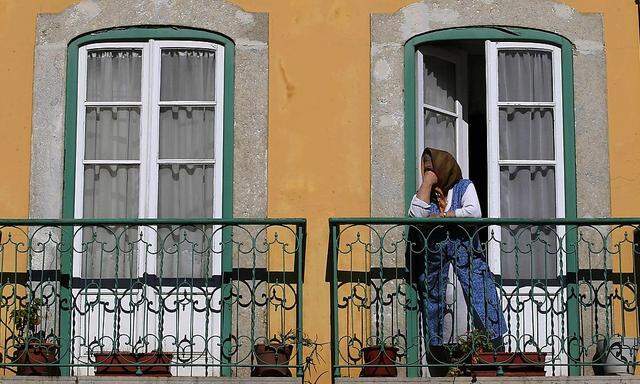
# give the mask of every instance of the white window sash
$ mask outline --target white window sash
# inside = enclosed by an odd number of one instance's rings
[[[486,62],[487,106],[487,134],[488,198],[489,202],[488,211],[489,218],[501,218],[500,203],[501,199],[500,182],[500,165],[545,165],[554,167],[555,175],[555,196],[556,218],[565,218],[564,175],[563,127],[562,75],[561,70],[561,49],[551,45],[537,43],[511,42],[499,42],[485,41]],[[522,160],[518,159],[502,160],[499,156],[499,109],[503,106],[534,107],[541,107],[553,109],[554,125],[554,160]],[[553,102],[499,102],[498,97],[498,50],[527,50],[548,51],[552,53],[552,62]],[[488,235],[495,240],[489,242],[489,265],[492,271],[497,274],[501,274],[500,251],[501,231],[499,226],[490,226]],[[558,226],[556,230],[560,239],[564,238],[565,226]],[[563,270],[564,258],[558,257],[558,271]]]
[[[456,118],[455,131],[456,159],[460,166],[464,177],[469,178],[468,135],[467,110],[463,107],[467,106],[466,94],[465,90],[467,81],[467,62],[466,57],[463,53],[452,50],[440,49],[436,47],[426,47],[428,48],[417,49],[415,58],[416,62],[416,98],[419,108],[416,108],[416,130],[417,134],[416,157],[416,179],[417,183],[421,183],[420,164],[420,157],[425,147],[424,140],[425,136],[424,117],[425,109]],[[456,92],[457,98],[454,112],[443,109],[430,104],[424,98],[424,57],[425,53],[455,64],[456,72]]]
[[[78,65],[77,120],[76,144],[74,218],[83,218],[84,182],[84,166],[90,164],[102,165],[111,164],[115,165],[134,164],[139,165],[139,195],[138,218],[157,218],[158,190],[158,169],[160,164],[192,164],[213,165],[214,194],[211,218],[222,217],[223,122],[224,114],[224,47],[210,42],[182,41],[158,41],[150,40],[144,43],[97,43],[84,46],[79,48]],[[140,147],[138,160],[88,160],[84,159],[85,139],[85,115],[87,106],[140,106]],[[210,106],[215,108],[214,127],[214,159],[158,159],[159,139],[159,108],[161,106]],[[215,51],[215,101],[192,101],[188,100],[163,102],[159,101],[160,83],[160,50],[165,48],[187,49],[191,48]],[[100,49],[119,50],[137,49],[142,50],[141,101],[86,102],[87,66],[87,55],[89,51]],[[156,273],[156,259],[151,258],[138,257],[138,274],[147,273]],[[74,276],[81,276],[82,255],[78,254],[74,257],[73,270]],[[155,248],[154,228],[142,228],[144,238]],[[82,238],[79,227],[75,227],[74,246],[77,251],[82,248]],[[221,235],[218,227],[214,227],[213,247],[221,242]],[[213,274],[218,274],[222,271],[219,263],[213,262],[212,269]],[[146,255],[145,250],[140,247],[140,255]],[[146,246],[140,243],[139,247]]]

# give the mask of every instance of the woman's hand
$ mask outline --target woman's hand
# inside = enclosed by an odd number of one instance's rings
[[[416,194],[419,199],[426,202],[430,202],[431,196],[431,191],[433,187],[437,181],[437,176],[432,170],[428,170],[423,173],[422,182],[417,191]]]

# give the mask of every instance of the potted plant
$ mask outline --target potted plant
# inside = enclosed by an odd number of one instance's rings
[[[258,342],[254,345],[253,352],[256,360],[256,364],[251,371],[251,377],[291,377],[292,373],[288,367],[291,357],[296,338],[292,330],[289,330],[286,334],[276,335],[267,342],[269,343]]]
[[[103,352],[93,352],[96,364],[95,371],[96,376],[141,376],[141,375],[153,377],[171,377],[170,364],[173,358],[173,353],[159,351],[145,352],[109,351]]]
[[[52,342],[48,341],[44,331],[37,331],[37,327],[41,324],[41,308],[44,302],[39,298],[35,298],[27,302],[24,306],[12,310],[10,314],[10,318],[13,322],[17,333],[15,337],[16,343],[12,361],[17,364],[16,375],[41,376],[60,376],[60,370],[56,363],[58,360],[58,345]]]
[[[359,377],[397,377],[397,369],[395,365],[398,357],[398,348],[393,345],[393,344],[385,342],[379,342],[379,343],[361,348],[361,354],[364,361],[364,365],[361,370]]]
[[[546,352],[509,352],[497,350],[487,332],[475,329],[459,338],[455,355],[458,359],[457,366],[449,369],[448,376],[512,376],[516,377],[537,376],[545,376],[545,370]]]

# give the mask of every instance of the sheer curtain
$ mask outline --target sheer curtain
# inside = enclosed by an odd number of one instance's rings
[[[430,147],[447,151],[456,155],[456,137],[455,133],[456,117],[436,111],[433,107],[450,112],[455,115],[456,109],[456,68],[454,63],[443,60],[435,56],[424,54],[424,133],[425,147]]]
[[[533,106],[529,107],[517,106],[501,107],[499,111],[499,155],[501,160],[531,160],[535,165],[519,166],[504,165],[500,167],[501,217],[556,218],[555,187],[555,169],[553,165],[535,164],[535,160],[554,160],[554,118],[553,107]],[[498,78],[499,102],[553,102],[552,65],[551,52],[528,50],[499,50],[498,55]],[[535,278],[554,277],[556,273],[556,261],[555,254],[557,243],[554,227],[521,227],[513,226],[502,230],[502,277],[507,278]]]
[[[161,78],[160,99],[163,104],[160,109],[159,144],[158,204],[158,217],[175,218],[213,217],[214,162],[215,78],[215,52],[195,49],[162,49],[161,54]],[[158,239],[162,251],[158,260],[158,269],[164,277],[211,276],[211,227],[199,226],[176,227],[165,226],[159,228]],[[189,105],[171,105],[172,102],[183,102],[188,101],[196,102],[197,106]]]
[[[140,105],[115,105],[124,102],[140,102],[142,55],[141,50],[98,50],[87,52],[87,72],[85,122],[85,160],[89,160],[94,164],[84,164],[83,213],[84,218],[138,218],[139,164],[121,164],[119,160],[140,160]],[[133,243],[137,238],[137,229],[112,226],[87,228],[83,229],[83,243],[87,250],[83,253],[82,274],[85,278],[112,277],[129,277],[136,274],[137,252]],[[103,102],[99,107],[91,102]]]

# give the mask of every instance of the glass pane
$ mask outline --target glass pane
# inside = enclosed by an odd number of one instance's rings
[[[93,226],[82,228],[82,259],[81,276],[86,279],[92,279],[133,278],[137,277],[138,242],[139,236],[137,227],[113,226]]]
[[[424,99],[426,104],[450,111],[455,113],[456,89],[456,71],[455,64],[430,55],[424,55],[425,70],[424,71]]]
[[[195,107],[183,107],[173,106],[173,107],[160,107],[159,146],[159,157],[166,159],[214,159],[214,118],[215,114],[213,108]]]
[[[213,190],[214,186],[213,177],[213,165],[189,164],[170,164],[168,165],[160,165],[159,170],[158,201],[158,217],[173,218],[213,217]]]
[[[87,107],[85,121],[85,159],[92,160],[106,160],[139,159],[139,151],[140,107]]]
[[[555,169],[551,166],[502,166],[500,170],[501,205],[501,216],[512,218],[530,218],[547,219],[556,217],[555,184]],[[502,228],[502,242],[501,246],[502,274],[503,278],[533,278],[556,277],[556,254],[558,242],[555,227],[510,226]]]
[[[86,165],[84,173],[83,217],[88,218],[127,218],[138,217],[138,207],[139,171],[137,166],[131,165]],[[132,244],[138,237],[136,228],[115,227],[88,227],[83,229],[83,247],[82,272],[84,278],[112,278],[116,276],[116,271],[118,277],[128,277],[135,276],[137,248]]]
[[[87,101],[141,101],[141,84],[142,50],[97,50],[88,52],[87,63]]]
[[[554,123],[553,110],[548,108],[519,108],[508,107],[499,109],[500,159],[509,160],[552,160],[555,158],[554,151]]]
[[[213,183],[214,169],[212,165],[174,165],[161,165],[159,170],[158,217],[177,218],[212,217],[213,213]],[[163,266],[162,277],[191,277],[195,274],[199,277],[203,277],[210,266],[208,262],[210,256],[211,228],[188,226],[179,227],[173,226],[158,226],[158,242],[160,249],[158,264]]]
[[[88,218],[134,218],[138,217],[138,205],[139,171],[137,165],[86,165],[84,173],[84,194],[83,217]]]
[[[190,49],[163,49],[161,53],[161,78],[160,99],[163,101],[214,101],[215,97],[215,52],[206,50]]]
[[[501,275],[503,279],[553,279],[557,277],[557,256],[560,239],[554,226],[512,226],[502,227],[501,236]]]
[[[157,269],[162,277],[169,278],[202,278],[213,276],[212,261],[215,255],[212,251],[212,226],[195,226],[191,225],[179,226],[163,225],[165,226],[158,226],[158,247],[159,251],[157,261]]]
[[[524,50],[499,50],[498,55],[498,73],[499,101],[512,101],[549,102],[553,101],[553,87],[552,54],[548,51]]]
[[[436,112],[425,110],[425,126],[424,130],[425,146],[446,151],[456,156],[456,141],[455,122],[456,118]]]

